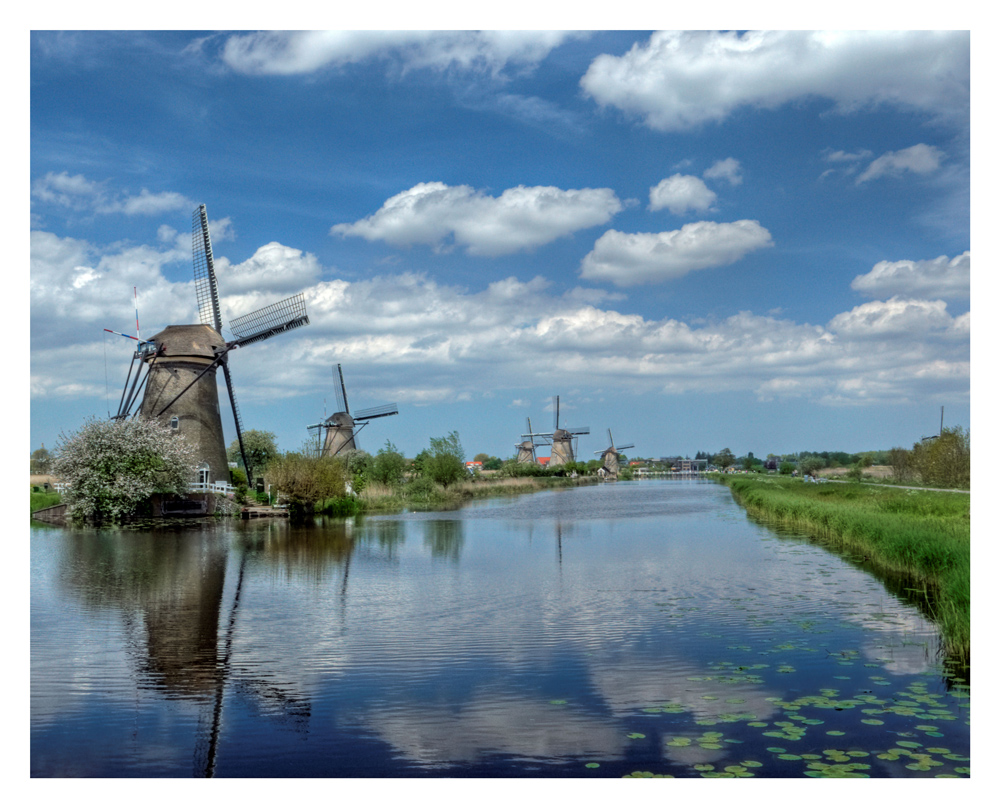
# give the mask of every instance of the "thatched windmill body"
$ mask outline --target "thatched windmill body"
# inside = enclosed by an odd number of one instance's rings
[[[543,435],[551,440],[551,454],[548,466],[551,468],[575,461],[575,450],[574,441],[581,435],[589,434],[589,427],[570,427],[562,428],[559,424],[559,395],[554,397],[554,431]]]
[[[594,453],[601,456],[602,465],[598,472],[602,478],[616,480],[618,476],[620,468],[620,464],[621,450],[635,447],[635,444],[626,444],[616,448],[610,428],[608,429],[609,447]]]
[[[396,403],[377,406],[359,411],[352,415],[349,410],[345,384],[341,365],[338,363],[334,376],[334,386],[338,404],[338,411],[324,421],[308,426],[309,430],[320,430],[320,434],[325,433],[321,452],[322,456],[334,456],[344,451],[357,450],[355,436],[371,419],[399,414]]]
[[[228,352],[308,324],[303,294],[297,295],[231,321],[228,327],[235,339],[228,341],[223,338],[220,306],[206,209],[203,204],[193,213],[192,239],[195,287],[201,324],[170,325],[147,341],[141,341],[132,359],[116,418],[134,417],[132,411],[141,391],[144,395],[136,413],[140,418],[155,419],[168,424],[195,446],[201,465],[201,482],[229,481],[229,471],[220,410],[216,371],[221,365],[232,408],[243,464],[249,480],[253,477],[243,444],[243,427],[228,363]]]

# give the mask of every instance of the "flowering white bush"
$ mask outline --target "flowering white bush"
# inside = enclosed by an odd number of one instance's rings
[[[91,519],[98,522],[118,522],[135,514],[152,493],[185,492],[196,475],[196,454],[190,443],[159,422],[138,419],[114,421],[104,421],[91,418],[78,432],[67,435],[61,433],[52,472],[68,486],[63,496],[75,519]]]

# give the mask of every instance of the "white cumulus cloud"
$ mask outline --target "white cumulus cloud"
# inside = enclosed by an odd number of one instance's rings
[[[439,181],[419,184],[390,198],[377,212],[352,224],[339,224],[332,227],[331,234],[362,237],[370,241],[381,240],[397,246],[424,244],[440,249],[447,248],[450,238],[472,255],[495,256],[536,248],[581,229],[603,224],[622,209],[622,204],[611,189],[579,189],[563,190],[552,187],[518,187],[505,190],[498,198],[466,186],[449,186]]]
[[[770,233],[755,220],[740,220],[732,223],[699,222],[686,224],[679,230],[657,233],[626,233],[610,230],[600,237],[581,265],[581,277],[594,281],[610,281],[620,286],[661,282],[680,277],[692,271],[731,264],[753,251],[772,245]]]
[[[649,209],[654,211],[666,208],[675,215],[681,215],[689,210],[702,211],[709,210],[717,199],[716,194],[708,188],[700,178],[689,175],[675,174],[670,177],[662,180],[655,186],[650,189],[650,200]]]
[[[733,187],[742,183],[742,169],[739,161],[734,158],[728,158],[717,161],[702,174],[707,179],[726,179]]]
[[[870,297],[880,297],[902,295],[936,298],[960,299],[970,297],[971,262],[970,251],[949,259],[946,255],[929,260],[880,261],[869,273],[855,277],[850,287]]]
[[[921,175],[929,174],[938,170],[945,155],[940,149],[920,143],[908,148],[893,152],[888,152],[875,159],[861,175],[856,180],[857,184],[884,176],[899,176],[906,171]]]
[[[637,43],[623,56],[604,54],[595,59],[580,82],[583,90],[601,105],[615,107],[642,119],[648,127],[663,131],[677,131],[723,120],[742,107],[773,109],[796,100],[812,97],[828,98],[841,113],[882,104],[928,112],[937,117],[967,121],[969,107],[970,39],[969,31],[753,31],[740,34],[732,32],[667,31],[654,33],[646,43]]]
[[[932,332],[945,332],[952,326],[953,320],[947,313],[945,302],[940,300],[907,299],[896,296],[886,301],[873,301],[856,307],[850,311],[836,315],[828,324],[831,330],[854,339],[873,339],[891,335],[915,334],[920,328]]]
[[[219,287],[225,294],[282,292],[295,293],[319,280],[321,268],[315,256],[298,249],[272,242],[257,249],[253,256],[241,263],[234,265],[224,258],[214,261]]]

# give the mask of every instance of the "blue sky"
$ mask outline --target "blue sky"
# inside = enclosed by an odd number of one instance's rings
[[[142,336],[197,319],[190,251],[190,212],[204,202],[211,221],[224,322],[295,293],[305,292],[310,326],[233,353],[231,367],[245,426],[275,432],[281,449],[299,449],[307,427],[335,408],[331,368],[342,363],[352,410],[397,401],[400,415],[372,422],[358,440],[373,453],[389,439],[411,457],[434,438],[458,430],[466,452],[511,456],[525,423],[552,428],[551,397],[561,395],[561,422],[592,428],[578,446],[583,458],[604,447],[607,427],[643,457],[731,449],[737,454],[890,448],[936,432],[943,405],[946,425],[970,426],[970,37],[967,31],[557,32],[34,32],[31,36],[31,447],[56,445],[59,432],[116,409],[133,345],[103,329],[134,333],[136,288]]]

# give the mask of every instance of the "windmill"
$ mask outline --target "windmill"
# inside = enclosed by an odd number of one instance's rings
[[[299,294],[230,321],[229,328],[234,338],[227,342],[222,336],[222,319],[206,208],[201,204],[192,217],[192,242],[195,288],[200,324],[172,325],[145,341],[140,341],[131,363],[116,418],[134,417],[132,412],[140,392],[145,388],[136,416],[166,422],[195,446],[200,462],[201,482],[229,480],[229,472],[220,412],[216,370],[222,366],[234,418],[241,455],[248,480],[253,478],[243,442],[243,427],[228,363],[229,352],[309,323],[303,295]]]
[[[620,450],[624,449],[633,448],[636,444],[626,444],[616,448],[610,428],[608,429],[609,447],[604,450],[597,451],[594,453],[601,456],[602,466],[598,473],[603,479],[617,479],[619,471],[619,459],[621,455]]]
[[[547,445],[541,442],[535,443],[534,437],[544,437],[541,433],[536,434],[532,432],[530,417],[526,418],[527,432],[520,437],[527,439],[514,446],[518,451],[516,461],[517,463],[532,464],[537,464],[537,456],[535,450],[536,445]]]
[[[543,436],[551,439],[551,456],[548,464],[549,468],[574,462],[575,458],[574,445],[574,439],[581,435],[589,434],[589,427],[568,428],[559,428],[559,397],[557,394],[554,398],[554,431]]]
[[[359,411],[352,416],[349,409],[341,364],[337,364],[334,379],[334,384],[339,410],[322,422],[308,426],[309,430],[325,430],[325,437],[321,452],[322,456],[334,456],[343,450],[356,450],[355,433],[361,430],[371,419],[399,414],[396,403],[377,406]]]

